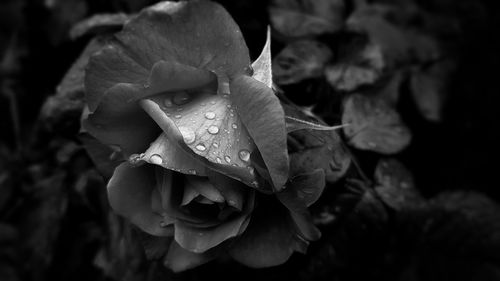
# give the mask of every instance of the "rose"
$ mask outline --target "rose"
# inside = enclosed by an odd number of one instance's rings
[[[305,251],[308,241],[319,238],[320,233],[310,221],[307,207],[318,199],[324,185],[324,172],[320,169],[306,173],[289,175],[289,160],[287,152],[287,133],[283,108],[270,87],[270,64],[269,43],[253,67],[253,74],[246,45],[239,29],[227,12],[220,5],[207,1],[162,2],[144,10],[128,22],[116,37],[90,59],[85,76],[85,86],[89,112],[82,117],[82,128],[97,141],[87,147],[90,154],[99,166],[108,148],[114,150],[110,158],[121,160],[108,184],[108,196],[113,210],[150,235],[164,237],[155,250],[165,249],[164,258],[166,266],[176,271],[188,269],[208,261],[221,253],[227,253],[241,263],[254,267],[272,266],[285,262],[294,251]]]

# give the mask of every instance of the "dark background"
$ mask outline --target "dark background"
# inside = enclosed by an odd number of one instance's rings
[[[78,120],[74,113],[70,119],[56,121],[40,117],[40,111],[47,98],[55,93],[57,84],[92,37],[87,35],[72,41],[68,34],[72,25],[89,16],[98,13],[134,12],[157,1],[135,0],[1,0],[0,8],[0,153],[0,280],[112,280],[120,273],[106,272],[106,268],[118,271],[134,271],[121,280],[155,280],[157,275],[163,278],[197,280],[205,276],[227,279],[253,280],[257,278],[272,280],[307,280],[311,278],[335,280],[356,280],[357,273],[366,278],[382,275],[369,272],[374,269],[368,263],[378,264],[377,258],[382,256],[377,247],[352,250],[374,258],[367,260],[354,260],[344,274],[334,274],[324,268],[330,267],[323,246],[312,249],[313,260],[294,256],[290,262],[279,268],[254,271],[235,265],[228,266],[222,261],[214,265],[207,265],[193,272],[175,276],[161,270],[161,265],[144,262],[139,250],[129,247],[121,253],[121,260],[110,266],[110,258],[96,262],[96,253],[106,245],[120,248],[113,239],[121,224],[109,216],[102,179],[92,171],[92,164],[78,145]],[[414,134],[412,144],[399,157],[413,173],[418,187],[426,198],[448,190],[471,190],[481,192],[498,202],[500,195],[498,180],[500,135],[497,131],[499,119],[500,15],[497,1],[451,0],[419,1],[422,6],[452,15],[460,20],[463,28],[460,40],[457,44],[459,63],[449,90],[449,99],[445,105],[443,122],[438,124],[428,122],[421,118],[410,105],[404,102],[399,106],[407,111],[406,121]],[[220,1],[233,17],[242,30],[253,59],[257,57],[265,41],[264,34],[269,22],[268,1]],[[387,274],[399,266],[395,259],[380,266],[387,266]],[[282,43],[273,41],[273,54],[283,47]],[[454,266],[473,266],[467,262],[456,262]],[[439,280],[429,277],[415,280]],[[451,276],[436,274],[446,280]],[[305,268],[298,273],[296,268]]]

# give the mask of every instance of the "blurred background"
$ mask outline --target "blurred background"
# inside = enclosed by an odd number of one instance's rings
[[[332,125],[341,124],[344,100],[354,93],[392,97],[393,109],[411,133],[411,139],[390,154],[348,143],[359,168],[371,179],[379,162],[389,154],[409,172],[420,199],[417,204],[402,191],[388,199],[382,191],[343,180],[329,186],[324,198],[312,208],[316,222],[322,227],[323,239],[311,245],[308,255],[294,255],[289,262],[276,268],[252,270],[222,259],[177,276],[163,268],[160,261],[148,261],[140,243],[140,236],[109,211],[104,178],[97,172],[78,139],[79,119],[84,103],[82,77],[86,61],[105,36],[112,36],[131,15],[158,0],[0,0],[0,280],[198,280],[212,278],[227,280],[407,280],[500,280],[500,226],[498,170],[500,135],[497,131],[499,118],[500,20],[498,1],[456,0],[365,0],[288,0],[269,1],[257,0],[219,1],[229,12],[241,28],[253,59],[257,58],[265,42],[266,28],[271,25],[274,80],[281,95],[318,119]],[[359,171],[346,177],[360,178]],[[368,180],[361,185],[374,185]]]

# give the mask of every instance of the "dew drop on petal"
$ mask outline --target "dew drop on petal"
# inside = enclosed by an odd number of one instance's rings
[[[233,129],[237,129],[238,128],[237,124],[233,123],[232,126]]]
[[[213,120],[216,116],[217,115],[213,112],[206,112],[205,114],[205,118],[211,120]]]
[[[195,148],[200,151],[204,151],[206,150],[206,146],[203,144],[201,143],[197,145],[196,146]]]
[[[216,142],[215,141],[212,145],[216,148],[220,147],[218,146],[220,145]]]
[[[160,165],[163,163],[163,160],[161,156],[157,154],[154,154],[150,156],[149,161],[151,164]]]
[[[163,102],[163,105],[166,107],[172,107],[173,105],[173,104],[170,98],[165,98]]]
[[[188,170],[188,173],[191,174],[195,175],[197,173],[196,170],[192,169]]]
[[[239,154],[239,157],[242,161],[247,162],[250,160],[250,152],[247,150],[244,149],[240,150],[238,154]]]
[[[213,125],[211,126],[207,129],[210,134],[218,134],[219,130],[219,128],[217,126]]]
[[[174,116],[176,119],[179,119],[183,116],[181,114],[177,114]]]
[[[215,105],[216,103],[216,101],[211,101],[210,104]]]
[[[187,127],[182,127],[182,126],[178,128],[183,137],[185,143],[187,144],[191,144],[195,141],[196,137],[195,132],[191,129]]]
[[[226,155],[225,157],[224,155],[224,160],[228,163],[232,162],[231,161],[231,158],[230,157]]]
[[[177,92],[173,97],[173,102],[177,105],[182,105],[188,102],[190,97],[188,93],[184,92]]]

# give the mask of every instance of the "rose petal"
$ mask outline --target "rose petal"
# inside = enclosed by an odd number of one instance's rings
[[[111,178],[116,167],[124,160],[120,159],[119,152],[115,151],[111,148],[101,143],[89,134],[87,133],[82,133],[78,136],[88,154],[92,160],[98,171],[107,179]]]
[[[90,111],[93,112],[97,107],[107,90],[120,83],[135,83],[141,85],[146,82],[149,74],[149,69],[144,68],[143,66],[132,59],[124,48],[118,42],[112,42],[92,56],[89,60],[85,74],[85,86],[86,100],[89,106]]]
[[[174,61],[199,68],[199,67],[218,72],[223,72],[231,75],[242,72],[250,64],[248,52],[244,39],[237,25],[221,5],[208,1],[183,1],[179,2],[162,2],[145,9],[135,18],[126,24],[122,32],[116,35],[122,44],[126,46],[135,59],[150,68],[156,62],[161,60]]]
[[[245,186],[240,182],[225,176],[222,174],[210,170],[206,172],[209,178],[212,183],[220,192],[223,196],[228,205],[235,208],[240,211],[242,210],[244,203],[245,195],[246,193]]]
[[[160,166],[164,168],[186,174],[206,175],[206,168],[204,164],[190,155],[186,151],[177,148],[176,144],[167,137],[165,133],[162,133],[150,146],[139,159],[148,162],[148,163]]]
[[[164,112],[163,118],[170,118],[182,135],[185,144],[195,153],[207,159],[211,162],[221,164],[247,168],[250,164],[249,160],[250,153],[253,151],[254,145],[241,121],[234,109],[230,100],[219,95],[215,95],[207,93],[197,95],[195,93],[180,92],[172,96],[168,94],[158,95],[149,99],[158,104]]]
[[[184,187],[184,192],[182,201],[181,205],[184,206],[188,205],[192,201],[201,194],[191,185],[187,185],[185,186]]]
[[[127,158],[130,154],[143,152],[148,146],[159,134],[161,130],[151,120],[149,116],[145,113],[134,103],[128,101],[135,98],[138,90],[133,85],[125,84],[118,84],[109,90],[103,98],[98,108],[92,113],[88,115],[87,119],[82,120],[82,127],[102,143],[108,145],[113,145],[120,148]]]
[[[192,226],[181,221],[177,221],[175,224],[175,241],[184,248],[195,253],[201,253],[216,246],[230,238],[237,236],[243,231],[247,224],[246,223],[251,212],[254,206],[254,200],[255,194],[253,189],[248,196],[244,211],[237,217],[213,227],[204,228]]]
[[[206,167],[224,174],[230,177],[238,180],[250,186],[255,182],[255,175],[251,173],[250,169],[241,167],[215,163],[207,160],[207,159],[196,154],[187,146],[184,140],[186,138],[181,133],[173,121],[160,107],[157,102],[155,102],[149,99],[145,99],[140,102],[143,108],[153,119],[164,132],[167,137],[175,144],[177,144],[165,148],[168,149],[181,149],[186,152],[199,161],[201,161]]]
[[[230,98],[236,106],[238,113],[260,152],[269,171],[276,190],[281,190],[288,179],[288,157],[286,139],[287,135],[283,108],[271,89],[262,83],[250,77],[244,76],[240,76],[231,83],[231,93]]]
[[[229,250],[229,254],[237,261],[250,267],[257,268],[274,266],[284,263],[291,256],[294,251],[305,252],[308,243],[298,237],[285,211],[274,210],[271,212],[254,212],[252,219],[248,227],[242,235],[237,239]]]
[[[111,206],[116,213],[128,219],[144,231],[152,235],[160,236],[169,235],[170,231],[166,228],[159,226],[163,219],[160,215],[153,213],[151,206],[151,193],[155,187],[154,178],[154,170],[149,166],[133,167],[127,162],[121,164],[117,167],[113,176],[109,182],[107,187],[109,200]]]
[[[195,176],[185,176],[186,181],[185,182],[185,188],[197,190],[196,191],[200,194],[212,202],[223,203],[225,200],[223,196],[215,186],[209,182],[207,178]]]
[[[203,264],[211,260],[216,257],[218,251],[209,251],[202,253],[197,253],[191,252],[181,247],[177,242],[173,241],[170,245],[167,255],[165,256],[164,263],[165,266],[175,272],[179,272],[193,268]]]

